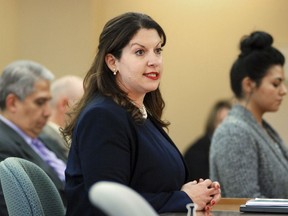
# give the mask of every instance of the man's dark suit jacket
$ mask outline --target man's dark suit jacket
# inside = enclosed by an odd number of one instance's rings
[[[55,171],[44,161],[41,158],[25,141],[21,136],[6,124],[0,120],[0,162],[8,157],[17,157],[25,159],[34,163],[44,170],[48,175],[54,183],[60,193],[65,205],[64,190],[64,184],[58,177]],[[62,159],[65,163],[67,162],[66,155],[62,154],[57,151],[59,144],[54,142],[49,137],[44,134],[40,134],[38,138],[45,144],[47,148],[54,152],[59,159]],[[0,216],[4,216],[8,215],[6,206],[5,201],[3,195],[2,189],[0,186]]]
[[[67,161],[69,149],[68,148],[66,142],[65,142],[63,137],[53,128],[48,124],[46,124],[42,131],[41,135],[40,133],[40,138],[43,140],[49,140],[49,143],[56,143],[59,145],[55,145],[53,151],[58,153],[64,156],[66,156],[65,157]]]

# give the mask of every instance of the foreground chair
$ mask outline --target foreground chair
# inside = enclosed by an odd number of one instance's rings
[[[103,181],[94,184],[91,188],[89,192],[89,198],[92,204],[97,207],[110,216],[131,216],[129,215],[138,216],[159,216],[156,212],[148,202],[139,194],[132,189],[124,185],[118,183],[112,182]]]
[[[9,157],[0,163],[0,176],[1,184],[5,200],[9,214],[9,216],[65,216],[65,209],[58,191],[52,181],[44,171],[39,167],[35,164],[29,161],[19,158],[13,157]]]

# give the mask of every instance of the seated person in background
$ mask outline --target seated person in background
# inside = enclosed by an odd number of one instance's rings
[[[227,115],[231,107],[230,101],[226,100],[219,100],[212,107],[207,119],[205,127],[205,133],[199,138],[191,144],[184,154],[184,158],[188,169],[189,175],[189,180],[198,180],[201,178],[209,178],[209,152],[211,140],[213,133],[216,128],[222,121]]]
[[[97,54],[93,64],[84,79],[84,95],[78,104],[73,108],[72,118],[63,131],[67,139],[72,141],[67,164],[66,175],[67,215],[103,215],[89,203],[88,192],[93,184],[102,180],[117,182],[129,186],[143,196],[154,208],[158,212],[187,212],[186,204],[193,202],[197,205],[198,210],[209,209],[221,198],[219,182],[213,182],[209,179],[198,182],[188,182],[186,168],[182,155],[163,128],[167,127],[169,123],[161,119],[163,110],[165,106],[159,87],[163,71],[162,49],[166,42],[166,37],[162,28],[149,16],[139,13],[125,13],[114,18],[107,22],[100,36]]]
[[[276,112],[279,108],[280,104],[287,92],[283,67],[285,59],[282,53],[272,46],[273,40],[272,36],[265,32],[256,31],[245,37],[241,40],[240,45],[241,52],[231,69],[230,74],[230,81],[232,90],[239,103],[233,106],[228,115],[214,133],[210,149],[210,178],[221,182],[222,192],[223,196],[228,197],[237,197],[254,198],[258,197],[277,198],[288,198],[288,151],[287,147],[277,133],[263,118],[264,114],[268,112]]]
[[[63,201],[65,201],[63,194],[65,177],[64,173],[66,166],[66,160],[64,155],[54,153],[55,147],[59,143],[48,142],[42,137],[40,133],[45,125],[51,113],[50,104],[51,97],[50,88],[50,82],[54,76],[49,70],[36,62],[23,60],[14,62],[7,66],[4,70],[0,78],[0,161],[10,157],[17,157],[25,159],[34,163],[44,170],[55,184],[63,198]],[[0,193],[0,216],[8,215],[2,190],[1,188]]]
[[[71,75],[67,75],[53,81],[51,85],[51,90],[52,98],[50,103],[52,108],[48,123],[46,125],[43,130],[45,135],[47,136],[47,139],[56,139],[58,144],[60,143],[59,147],[59,151],[63,152],[68,158],[69,149],[66,143],[61,134],[59,129],[64,127],[66,122],[66,114],[70,107],[71,107],[82,97],[83,93],[83,79],[77,76]]]

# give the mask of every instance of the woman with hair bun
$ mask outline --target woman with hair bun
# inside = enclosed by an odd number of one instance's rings
[[[243,37],[240,43],[240,48],[241,52],[231,68],[230,75],[230,83],[237,102],[232,108],[228,115],[222,123],[216,130],[213,136],[210,151],[210,175],[211,179],[221,182],[222,197],[249,197],[288,198],[288,152],[287,148],[277,133],[263,118],[264,114],[268,112],[276,112],[279,108],[283,99],[287,92],[284,82],[284,72],[283,67],[285,59],[282,53],[273,46],[273,39],[271,35],[265,32],[256,31],[247,36]]]

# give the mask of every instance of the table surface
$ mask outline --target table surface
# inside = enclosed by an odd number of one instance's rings
[[[223,198],[211,209],[213,210],[209,212],[201,211],[192,212],[194,213],[190,216],[258,216],[262,215],[269,216],[280,216],[284,214],[279,214],[265,213],[267,214],[259,213],[243,213],[239,211],[241,205],[245,204],[247,200],[252,199],[250,198]],[[187,213],[164,213],[166,214],[161,214],[161,216],[188,216]]]

